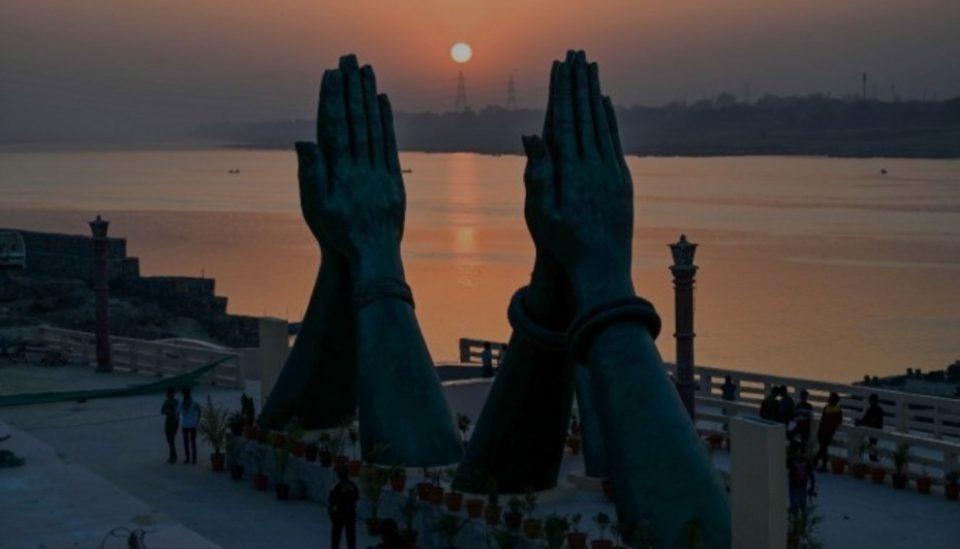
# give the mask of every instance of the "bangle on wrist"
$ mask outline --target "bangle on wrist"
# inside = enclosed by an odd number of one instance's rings
[[[567,340],[565,332],[548,329],[533,321],[527,313],[524,306],[525,298],[529,290],[529,286],[524,286],[517,290],[510,302],[508,309],[508,319],[515,332],[544,349],[549,350],[561,350],[566,348]]]
[[[572,359],[581,364],[586,364],[586,352],[590,341],[608,325],[623,321],[639,322],[646,328],[654,341],[661,331],[661,321],[652,304],[648,301],[639,297],[630,297],[610,301],[590,308],[577,315],[567,332],[567,339]]]
[[[411,307],[415,307],[412,292],[409,286],[402,279],[391,277],[384,277],[375,279],[359,284],[354,293],[353,299],[354,307],[358,310],[376,301],[384,299],[397,299],[409,303]]]

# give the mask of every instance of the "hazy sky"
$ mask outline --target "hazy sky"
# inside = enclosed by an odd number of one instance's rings
[[[713,96],[722,91],[789,94],[822,91],[840,95],[858,90],[861,72],[868,72],[881,98],[889,98],[891,85],[907,97],[960,95],[960,0],[218,0],[0,0],[0,139],[66,139],[161,135],[215,120],[254,121],[312,117],[320,74],[344,52],[354,52],[376,68],[381,89],[391,94],[396,110],[447,110],[452,107],[457,71],[463,70],[473,106],[505,102],[507,77],[514,73],[520,106],[543,107],[550,61],[569,48],[584,48],[600,65],[604,87],[618,105],[651,104]],[[453,63],[448,50],[457,40],[471,43],[475,58],[465,66]]]

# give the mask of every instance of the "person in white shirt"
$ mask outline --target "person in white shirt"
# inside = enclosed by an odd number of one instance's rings
[[[183,387],[182,392],[183,398],[177,410],[181,417],[183,440],[185,456],[184,464],[197,464],[196,433],[201,414],[201,406],[192,399],[190,387]]]

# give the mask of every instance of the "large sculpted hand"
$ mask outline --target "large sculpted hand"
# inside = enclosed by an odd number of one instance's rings
[[[298,142],[299,174],[304,211],[311,229],[323,247],[343,256],[349,262],[355,281],[383,274],[395,275],[400,268],[399,247],[404,225],[405,197],[389,101],[385,94],[378,95],[373,70],[368,66],[359,69],[355,55],[341,57],[339,69],[326,71],[323,77],[318,118],[318,143]]]
[[[543,138],[532,136],[523,138],[528,158],[524,179],[526,186],[525,218],[538,250],[543,250],[559,262],[569,276],[577,308],[582,309],[593,303],[633,294],[630,272],[633,216],[632,183],[622,155],[611,101],[600,93],[598,71],[595,63],[588,64],[582,52],[568,52],[566,62],[555,62],[552,70],[548,129]]]

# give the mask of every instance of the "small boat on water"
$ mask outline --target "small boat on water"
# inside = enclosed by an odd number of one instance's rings
[[[403,170],[402,168],[402,173],[407,174],[409,174],[413,172],[413,170],[408,168],[404,168]]]
[[[241,170],[237,169],[229,169],[228,172],[230,174],[239,174]]]

